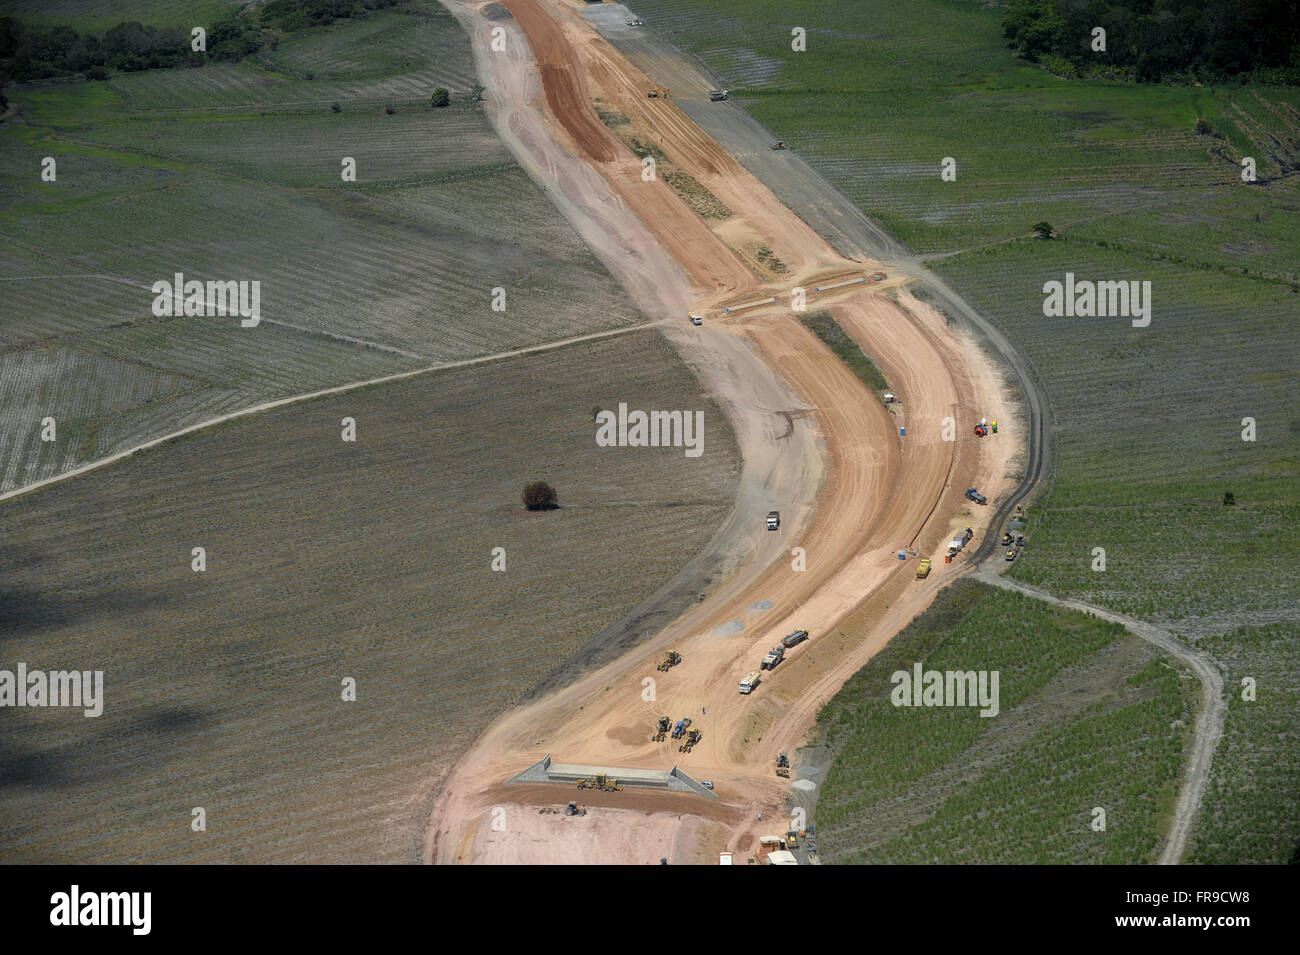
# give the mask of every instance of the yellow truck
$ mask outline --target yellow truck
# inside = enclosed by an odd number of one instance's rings
[[[924,558],[920,560],[916,574],[916,579],[924,579],[930,574],[932,565],[930,558]]]

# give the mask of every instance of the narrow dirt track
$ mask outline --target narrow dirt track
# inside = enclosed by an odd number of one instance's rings
[[[228,422],[311,400],[339,395],[364,388],[393,383],[437,372],[539,353],[587,341],[626,334],[658,326],[660,322],[646,322],[631,326],[591,333],[498,353],[431,365],[425,367],[273,400],[208,419],[47,478],[0,493],[0,501],[26,495],[43,488],[75,478],[126,459],[142,451],[157,447],[182,437],[193,435]]]
[[[728,581],[646,644],[551,695],[501,717],[453,771],[435,807],[426,858],[436,861],[580,861],[591,849],[557,841],[537,811],[515,813],[507,837],[479,824],[495,801],[505,799],[499,783],[549,751],[557,761],[665,768],[678,761],[693,775],[713,778],[725,806],[741,815],[779,811],[789,785],[771,775],[771,759],[806,733],[820,704],[938,591],[942,572],[922,586],[894,551],[915,538],[922,554],[934,553],[954,526],[984,524],[961,500],[969,481],[997,492],[1015,449],[1012,431],[998,444],[942,439],[942,419],[953,415],[963,435],[972,409],[1014,420],[999,377],[978,350],[917,302],[903,309],[876,289],[860,286],[826,299],[845,328],[869,351],[907,402],[892,414],[788,310],[771,306],[721,322],[713,315],[689,344],[704,353],[725,353],[724,340],[743,342],[809,409],[824,450],[780,465],[797,472],[792,487],[819,490],[811,520],[785,523],[780,534],[752,537]],[[543,102],[549,132],[602,178],[691,279],[702,306],[777,294],[815,274],[860,274],[863,264],[843,259],[671,103],[646,98],[649,81],[563,7],[534,0],[504,0],[539,64],[540,92],[508,74],[497,81],[495,104],[516,142],[541,147],[524,109],[530,95]],[[711,229],[663,182],[642,182],[640,161],[600,123],[588,95],[630,117],[634,130],[726,202],[736,218]],[[703,841],[683,837],[701,826],[687,800],[680,812],[656,811],[630,816],[639,832],[616,840],[624,861],[657,858],[666,842],[676,848],[675,861],[698,861],[704,846],[748,850],[749,828],[734,826]],[[815,635],[750,698],[736,693],[736,682],[781,635],[799,626]],[[858,647],[828,653],[817,638],[864,601],[880,609],[880,624]],[[655,715],[693,715],[706,736],[690,756],[648,740]],[[746,264],[743,248],[751,239],[770,246],[791,267],[782,284],[763,277]],[[685,663],[657,679],[657,700],[642,698],[643,677],[653,676],[658,649],[671,645],[683,652]],[[530,155],[523,161],[554,195],[559,180],[578,181],[554,152],[543,165]],[[780,458],[781,444],[742,444],[747,472]],[[706,360],[707,381],[734,412],[753,414],[726,399],[737,386]],[[621,279],[627,264],[597,240],[594,246]],[[559,196],[561,209],[598,208],[588,197]],[[792,568],[790,550],[796,544],[806,552],[806,570]],[[501,74],[501,62],[481,57],[490,78]],[[463,23],[479,4],[460,4]],[[599,236],[588,221],[578,231]],[[476,41],[485,34],[469,19]],[[761,511],[747,517],[758,528]]]

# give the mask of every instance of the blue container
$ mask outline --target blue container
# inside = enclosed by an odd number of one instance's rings
[[[900,430],[900,436],[905,436],[906,432],[906,431],[905,427],[901,427]]]

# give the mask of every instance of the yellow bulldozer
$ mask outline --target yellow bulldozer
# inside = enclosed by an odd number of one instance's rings
[[[679,752],[689,753],[695,745],[699,743],[702,738],[702,732],[698,729],[691,729],[686,735],[679,747]]]
[[[681,662],[682,659],[681,654],[674,650],[668,650],[663,661],[658,664],[657,670],[661,672],[665,672]]]

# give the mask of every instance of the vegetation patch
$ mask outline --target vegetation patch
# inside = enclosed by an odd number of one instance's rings
[[[654,158],[657,176],[667,183],[687,204],[696,214],[706,219],[726,219],[734,214],[728,207],[696,179],[673,163],[656,144],[643,142],[628,129],[619,128],[622,124],[605,120],[618,136],[637,156]]]
[[[800,314],[800,321],[823,341],[837,357],[841,359],[858,378],[883,401],[883,394],[889,387],[880,371],[852,337],[843,329],[828,310]]]
[[[1283,5],[1264,2],[1208,3],[1203,0],[1175,0],[1157,5],[1094,0],[1086,5],[1064,0],[1012,0],[1002,23],[1004,33],[1024,56],[1042,62],[1059,75],[1093,75],[1156,82],[1162,79],[1220,81],[1252,77],[1262,81],[1300,84],[1300,63],[1294,51],[1300,48],[1300,21]],[[1070,73],[1061,72],[1061,64],[1072,68]],[[1111,37],[1126,39],[1111,43]]]
[[[696,214],[706,219],[726,219],[734,215],[727,206],[690,174],[670,165],[660,167],[660,175],[687,203]]]
[[[756,256],[760,264],[766,269],[776,274],[785,274],[788,270],[787,266],[768,246],[760,246],[756,253]]]

